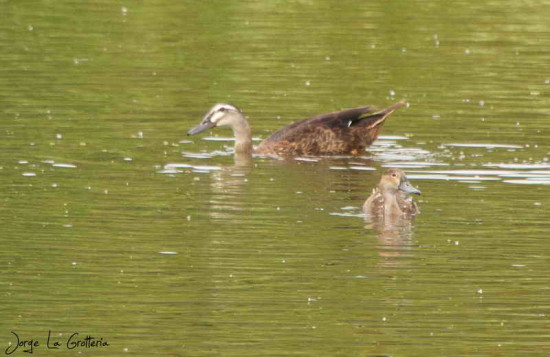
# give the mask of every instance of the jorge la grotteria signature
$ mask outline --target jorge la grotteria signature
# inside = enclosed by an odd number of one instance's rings
[[[16,352],[23,352],[31,354],[37,349],[42,348],[49,350],[67,349],[71,350],[80,349],[93,349],[107,347],[109,346],[109,342],[102,337],[96,337],[89,335],[82,335],[78,332],[71,333],[68,338],[57,338],[53,336],[51,331],[48,331],[47,337],[44,341],[37,338],[24,338],[14,331],[11,331],[12,337],[9,341],[7,347],[4,351],[6,355],[10,355]]]

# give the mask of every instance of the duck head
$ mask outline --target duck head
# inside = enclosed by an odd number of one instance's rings
[[[224,103],[218,103],[211,108],[206,114],[200,124],[188,131],[187,135],[194,135],[215,127],[235,127],[238,123],[244,119],[241,111],[236,107],[230,104]]]
[[[396,169],[388,169],[383,175],[380,181],[379,186],[381,191],[396,194],[399,190],[407,194],[413,194],[420,195],[421,193],[418,189],[411,185],[403,171]]]

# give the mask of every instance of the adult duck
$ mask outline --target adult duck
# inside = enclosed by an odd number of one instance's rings
[[[255,153],[267,155],[287,156],[306,155],[354,155],[362,153],[378,136],[385,120],[397,109],[406,104],[402,101],[382,110],[376,110],[370,106],[366,106],[329,113],[319,115],[293,123],[277,131],[265,140],[254,150],[252,143],[250,127],[241,110],[231,104],[219,103],[213,106],[206,114],[200,124],[189,131],[187,135],[193,135],[215,127],[228,127],[232,129],[235,137],[235,153]]]
[[[411,217],[420,213],[417,205],[410,196],[412,194],[420,195],[422,193],[419,190],[411,185],[403,171],[396,169],[389,169],[383,174],[377,187],[373,189],[372,193],[365,202],[363,206],[363,212],[369,216],[382,217],[393,217],[402,216]]]

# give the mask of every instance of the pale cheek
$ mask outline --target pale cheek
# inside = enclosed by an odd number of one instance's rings
[[[224,127],[231,126],[231,122],[230,120],[226,118],[222,118],[217,122],[217,126],[220,127]]]
[[[221,112],[216,112],[210,119],[210,121],[217,124],[218,126],[223,125],[221,121],[221,120],[225,114]]]
[[[401,179],[398,177],[392,177],[392,180],[391,178],[392,183],[399,185],[401,183]]]

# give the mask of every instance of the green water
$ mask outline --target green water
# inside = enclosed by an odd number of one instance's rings
[[[0,1],[0,227],[0,302],[0,353],[16,338],[39,340],[36,355],[221,356],[486,356],[548,355],[550,351],[550,250],[549,246],[550,168],[550,3],[543,1],[438,2],[434,1],[229,1],[81,2],[64,0]],[[241,107],[249,118],[256,138],[261,138],[292,121],[323,112],[368,104],[384,107],[403,98],[411,105],[394,113],[382,132],[384,136],[361,157],[283,161],[257,157],[250,164],[234,163],[229,132],[221,129],[191,138],[185,136],[214,102],[227,101]],[[386,167],[401,167],[424,195],[417,199],[422,212],[410,226],[384,228],[364,222],[360,207]],[[65,343],[74,331],[108,341],[109,347],[67,349]],[[63,345],[57,350],[46,349],[48,331]],[[13,355],[24,355],[22,346]]]

